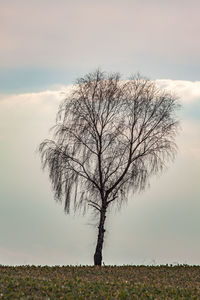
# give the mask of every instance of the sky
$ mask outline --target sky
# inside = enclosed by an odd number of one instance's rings
[[[92,264],[97,232],[95,225],[97,221],[90,213],[84,216],[77,214],[65,215],[61,204],[55,202],[47,173],[41,170],[40,158],[37,150],[40,142],[50,136],[49,129],[54,125],[57,111],[69,86],[75,82],[76,78],[94,70],[99,67],[103,70],[119,72],[126,77],[138,72],[156,81],[160,88],[168,89],[177,95],[182,106],[178,114],[180,121],[180,131],[177,137],[178,153],[174,163],[169,164],[168,169],[161,175],[151,179],[150,186],[145,192],[129,197],[128,203],[120,211],[115,211],[107,217],[106,234],[103,255],[104,264],[186,264],[200,264],[200,75],[200,42],[199,38],[200,22],[199,16],[200,4],[198,0],[185,1],[131,0],[84,1],[76,0],[41,0],[0,0],[0,183],[0,264],[13,265],[31,264],[40,265],[69,265]]]

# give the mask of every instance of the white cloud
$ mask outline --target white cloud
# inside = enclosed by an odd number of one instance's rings
[[[60,87],[59,89],[55,90],[49,90],[33,93],[13,94],[0,94],[0,105],[3,106],[11,107],[21,105],[37,105],[41,103],[45,104],[46,102],[53,104],[51,103],[55,101],[57,102],[61,97],[64,88]]]
[[[64,99],[65,95],[69,94],[74,85],[62,86],[64,85],[57,85],[53,90],[47,90],[39,92],[32,93],[12,94],[0,94],[0,105],[2,108],[7,107],[12,107],[20,105],[20,106],[27,105],[37,105],[41,104],[45,106],[46,105],[53,105],[53,103],[57,103],[61,100]],[[181,102],[185,104],[192,104],[195,102],[200,101],[200,81],[186,81],[182,80],[160,79],[155,80],[157,85],[161,88],[176,94],[180,99]]]
[[[184,103],[185,104],[191,104],[191,103],[199,101],[200,103],[200,81],[189,81],[177,80],[163,79],[160,79],[156,80],[156,82],[160,87],[173,92],[179,97],[180,97],[180,101]]]
[[[56,115],[60,104],[65,97],[70,91],[73,85],[66,86],[68,87],[59,86],[59,90],[49,90],[43,91],[36,93],[12,94],[0,94],[0,119],[1,117],[0,136],[1,138],[6,136],[5,130],[7,130],[7,134],[13,132],[15,132],[16,128],[20,129],[23,133],[27,132],[27,136],[31,132],[36,132],[36,128],[41,128],[40,133],[45,127],[52,126],[55,121]],[[33,126],[34,122],[37,127]]]
[[[191,157],[192,158],[199,163],[200,163],[200,121],[196,120],[185,120],[182,122],[180,136],[178,137],[179,145],[180,150],[182,155],[188,159]]]
[[[0,94],[0,115],[1,119],[0,134],[0,141],[5,137],[8,132],[15,132],[15,127],[20,129],[24,134],[27,131],[34,133],[36,129],[33,123],[37,123],[37,127],[40,127],[40,135],[45,132],[45,127],[47,129],[52,126],[55,122],[56,115],[60,104],[67,94],[69,94],[74,85],[62,86],[58,85],[56,90],[48,90],[35,93],[11,94]],[[185,81],[164,79],[155,80],[159,87],[160,87],[173,92],[180,98],[180,102],[186,107],[192,107],[198,103],[200,103],[200,82]],[[9,130],[6,134],[5,130]]]

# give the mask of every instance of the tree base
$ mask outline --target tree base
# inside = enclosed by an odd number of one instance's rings
[[[102,264],[102,257],[101,253],[97,252],[99,253],[95,253],[94,256],[94,265],[97,266],[101,266]]]

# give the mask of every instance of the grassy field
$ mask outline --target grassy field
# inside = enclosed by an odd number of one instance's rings
[[[95,267],[87,266],[76,266],[78,267],[65,266],[61,267],[57,266],[53,267],[43,266],[26,266],[14,267],[0,266],[0,299],[200,299],[200,267],[194,266],[122,266],[118,267],[114,266]]]

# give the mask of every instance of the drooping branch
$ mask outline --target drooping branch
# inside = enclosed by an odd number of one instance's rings
[[[60,107],[55,128],[54,139],[42,142],[40,148],[43,168],[48,168],[50,177],[56,197],[61,201],[64,193],[66,197],[67,208],[72,196],[77,206],[81,207],[84,203],[99,211],[101,207],[117,201],[123,201],[129,190],[140,190],[145,187],[151,174],[161,170],[165,164],[166,160],[174,157],[176,149],[174,141],[178,126],[174,112],[178,108],[177,99],[168,93],[160,89],[152,82],[138,76],[126,81],[122,81],[119,74],[107,74],[98,70],[77,80],[77,83],[70,94]]]

